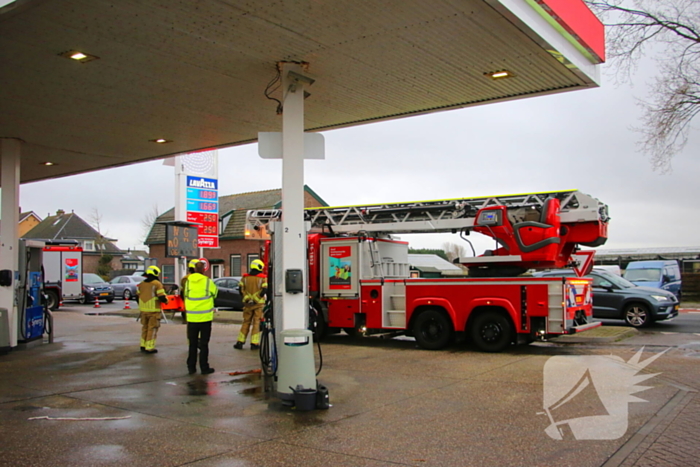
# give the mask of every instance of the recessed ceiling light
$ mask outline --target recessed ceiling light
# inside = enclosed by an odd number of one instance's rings
[[[162,138],[157,138],[159,139],[153,139],[148,141],[151,142],[161,144],[169,143],[173,141]]]
[[[60,53],[59,56],[77,61],[81,63],[85,63],[94,60],[99,59],[99,57],[75,50],[71,50]]]
[[[48,166],[58,165],[56,163],[49,161],[44,161],[46,162],[42,162],[38,163],[41,165]]]
[[[486,76],[488,76],[493,79],[498,79],[509,78],[514,76],[513,73],[507,70],[499,70],[501,71],[489,72],[485,73]]]

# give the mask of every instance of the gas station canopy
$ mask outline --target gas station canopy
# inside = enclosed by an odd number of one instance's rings
[[[305,103],[305,131],[317,131],[455,108],[597,86],[598,66],[604,59],[604,27],[580,0],[355,0],[349,1],[277,0],[121,0],[15,0],[0,9],[0,137],[22,139],[21,182],[40,180],[149,160],[205,148],[234,146],[255,141],[259,131],[281,131],[281,116],[276,113],[277,103],[265,96],[266,86],[276,78],[278,61],[307,62],[305,74],[316,80]],[[281,90],[273,84],[267,95],[281,100]]]

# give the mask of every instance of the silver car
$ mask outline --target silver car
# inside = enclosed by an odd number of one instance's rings
[[[130,276],[125,275],[121,276],[117,276],[110,281],[110,284],[114,290],[114,296],[123,298],[125,300],[129,300],[136,296],[136,288],[139,283],[144,280],[144,277],[138,276]]]

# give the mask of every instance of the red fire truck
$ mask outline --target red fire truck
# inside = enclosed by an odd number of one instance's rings
[[[422,348],[434,350],[444,348],[456,337],[465,337],[483,351],[498,352],[515,343],[584,331],[600,325],[592,320],[592,293],[590,280],[585,278],[537,278],[521,274],[528,270],[564,267],[573,265],[572,255],[581,245],[598,246],[606,243],[608,217],[607,206],[590,196],[575,190],[568,191],[363,206],[308,208],[305,214],[312,228],[308,237],[308,268],[309,296],[320,317],[317,325],[323,333],[345,331],[351,335],[402,334],[413,336]],[[480,255],[454,260],[468,268],[470,275],[457,278],[411,278],[409,273],[408,244],[392,236],[399,233],[431,233],[456,232],[471,245],[467,236],[473,231],[494,238],[499,246]],[[279,210],[248,211],[246,238],[269,238],[282,214]]]

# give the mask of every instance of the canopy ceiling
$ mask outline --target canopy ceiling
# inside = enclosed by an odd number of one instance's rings
[[[596,86],[598,64],[601,60],[602,26],[579,0],[282,0],[118,0],[19,0],[0,9],[0,136],[22,139],[21,182],[28,182],[127,164],[205,148],[232,146],[256,141],[258,131],[281,131],[281,118],[276,112],[277,103],[265,97],[265,87],[276,75],[276,63],[283,61],[308,62],[307,74],[316,80],[305,103],[307,131],[316,131],[429,112]],[[96,56],[95,60],[82,63],[60,55],[73,50]],[[508,69],[515,76],[495,81],[485,73]],[[165,144],[152,143],[158,137],[172,141]],[[270,97],[282,98],[279,88]],[[47,160],[57,165],[43,166]]]

